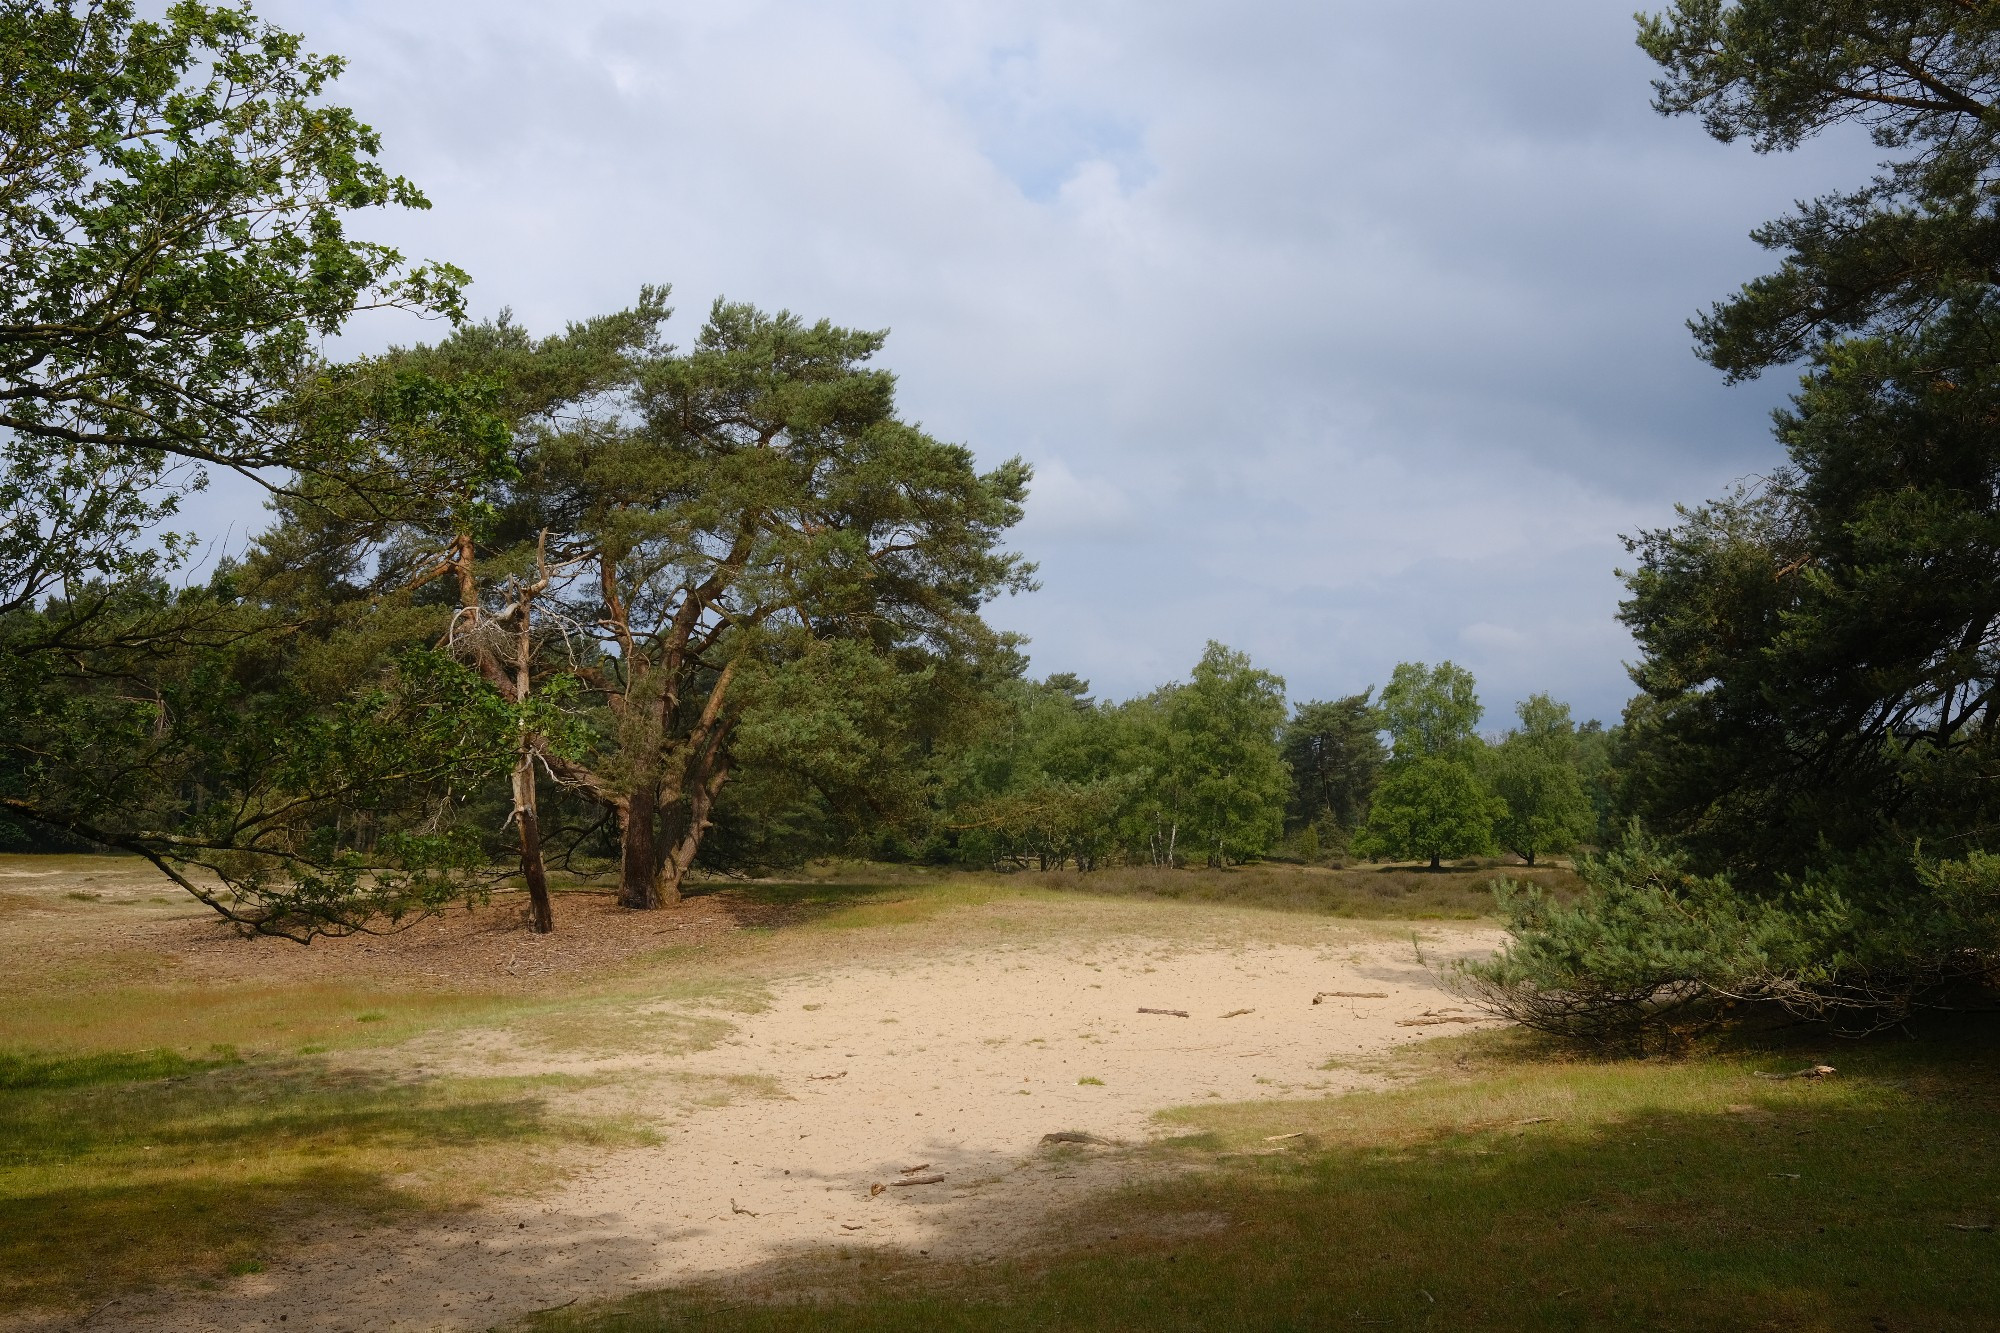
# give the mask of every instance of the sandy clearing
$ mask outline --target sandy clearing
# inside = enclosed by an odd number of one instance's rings
[[[1145,1169],[1106,1150],[1041,1151],[1042,1134],[1072,1129],[1131,1144],[1158,1134],[1154,1111],[1207,1098],[1278,1098],[1367,1087],[1370,1076],[1322,1065],[1437,1035],[1441,1028],[1397,1026],[1427,1012],[1464,1014],[1418,962],[1409,941],[1360,930],[1322,934],[1316,946],[1244,942],[1208,947],[1151,939],[1064,940],[844,968],[775,984],[765,1011],[737,1019],[733,1035],[709,1049],[679,1055],[632,1051],[551,1057],[503,1032],[466,1033],[419,1051],[425,1065],[491,1072],[608,1071],[657,1080],[659,1144],[614,1152],[552,1193],[420,1225],[312,1240],[285,1262],[214,1292],[127,1297],[96,1314],[90,1328],[414,1330],[487,1328],[532,1310],[700,1278],[727,1277],[832,1247],[889,1247],[941,1257],[982,1257],[1050,1242],[1062,1210]],[[771,1095],[741,1095],[728,1106],[690,1106],[671,1080],[758,1081]],[[1486,951],[1498,941],[1495,930],[1433,927],[1422,932],[1427,957]],[[1324,990],[1383,991],[1388,998],[1310,1002]],[[920,1164],[937,1184],[893,1186]],[[1142,1007],[1188,1010],[1188,1018],[1138,1013]]]

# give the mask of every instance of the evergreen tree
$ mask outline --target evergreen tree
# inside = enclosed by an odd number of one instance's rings
[[[1286,815],[1292,826],[1312,833],[1316,852],[1324,835],[1343,844],[1363,819],[1385,757],[1379,716],[1371,704],[1372,690],[1339,699],[1299,704],[1284,729],[1281,747],[1294,784]]]
[[[1493,828],[1497,842],[1533,866],[1539,855],[1565,852],[1590,835],[1596,821],[1578,767],[1579,748],[1567,706],[1539,693],[1517,706],[1521,725],[1486,752],[1483,765],[1486,784],[1504,807]]]

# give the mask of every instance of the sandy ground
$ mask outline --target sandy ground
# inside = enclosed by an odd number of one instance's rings
[[[1464,1028],[1420,1020],[1471,1016],[1437,986],[1408,941],[1365,929],[1315,932],[1313,945],[1242,941],[1218,946],[1141,938],[1053,939],[964,953],[855,963],[769,986],[761,1012],[731,1015],[726,1037],[705,1049],[649,1049],[642,1035],[618,1049],[551,1051],[507,1030],[460,1032],[391,1054],[400,1061],[480,1073],[569,1072],[594,1075],[652,1102],[658,1144],[614,1152],[551,1192],[420,1225],[310,1239],[286,1261],[216,1292],[127,1297],[92,1314],[91,1330],[415,1330],[488,1328],[531,1311],[694,1279],[730,1279],[828,1249],[874,1247],[969,1260],[1056,1242],[1066,1208],[1151,1168],[1117,1150],[1167,1132],[1154,1112],[1210,1098],[1240,1100],[1321,1094],[1369,1085],[1370,1075],[1328,1064]],[[1427,957],[1486,951],[1498,941],[1490,929],[1426,928]],[[1051,1150],[1044,1134],[1087,1132],[1115,1145]],[[735,1088],[728,1105],[702,1106],[672,1091],[689,1087]],[[1382,992],[1381,998],[1312,998],[1323,991]],[[646,1033],[644,1011],[626,1014],[628,1032]]]

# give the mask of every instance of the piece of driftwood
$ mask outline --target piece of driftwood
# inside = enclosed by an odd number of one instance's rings
[[[843,1070],[835,1073],[823,1075],[814,1075],[808,1078],[817,1081],[828,1081],[837,1080],[846,1077],[849,1071]]]
[[[1397,1021],[1397,1026],[1425,1026],[1456,1023],[1476,1023],[1482,1020],[1477,1016],[1452,1015],[1448,1016],[1428,1016]]]
[[[1758,1077],[1775,1080],[1798,1078],[1822,1079],[1837,1072],[1834,1067],[1821,1064],[1816,1064],[1785,1073],[1769,1073],[1761,1071],[1755,1071]]]
[[[907,1175],[913,1175],[928,1169],[933,1165],[930,1162],[917,1165],[900,1169],[900,1174]]]
[[[1321,1003],[1326,998],[1345,998],[1354,999],[1367,998],[1371,999],[1384,998],[1390,998],[1387,992],[1367,992],[1323,991],[1315,994],[1312,1003],[1316,1005]]]
[[[1255,1012],[1254,1008],[1241,1008],[1226,1013],[1220,1016],[1225,1019],[1251,1014]]]
[[[1044,1134],[1041,1139],[1042,1144],[1054,1144],[1069,1143],[1108,1146],[1110,1141],[1090,1133],[1074,1131],[1059,1131]]]
[[[757,1213],[742,1207],[732,1198],[730,1202],[733,1215],[746,1215],[754,1217],[760,1216]]]
[[[902,1187],[940,1183],[946,1178],[941,1173],[911,1177],[895,1181],[889,1183],[890,1187]]]
[[[1137,1008],[1139,1013],[1182,1017],[1186,1018],[1190,1016],[1188,1011],[1177,1009],[1142,1007]]]

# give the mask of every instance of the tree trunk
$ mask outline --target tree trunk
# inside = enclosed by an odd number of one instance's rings
[[[650,910],[658,906],[658,880],[660,869],[654,835],[654,827],[658,805],[657,786],[631,796],[622,812],[620,905],[637,910]]]
[[[1535,865],[1535,853],[1531,850],[1525,854],[1525,860],[1528,867],[1533,868]]]
[[[1440,870],[1440,853],[1434,852],[1430,855],[1429,864],[1429,868],[1434,871]]]
[[[711,827],[714,802],[727,781],[727,766],[721,766],[697,782],[690,793],[686,825],[663,860],[656,891],[662,904],[680,902],[682,882],[691,869],[706,831]]]
[[[552,907],[541,849],[537,808],[533,752],[523,749],[513,775],[514,812],[519,835],[521,862],[530,900],[530,928],[534,933],[551,934],[554,928]]]

